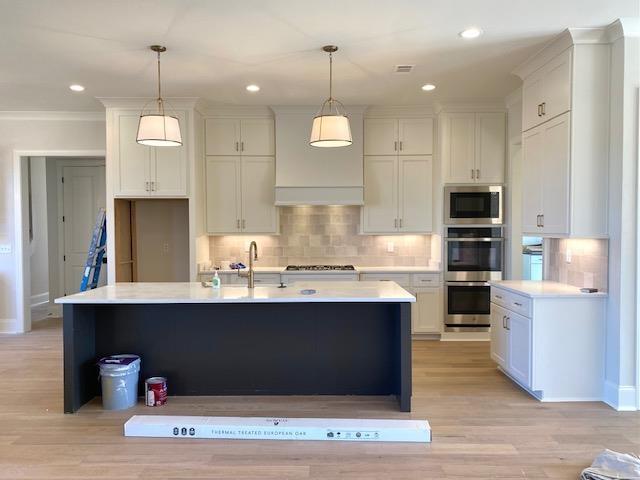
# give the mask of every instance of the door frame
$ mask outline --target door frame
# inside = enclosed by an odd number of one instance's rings
[[[25,191],[23,191],[23,180],[22,169],[23,161],[30,157],[58,157],[62,158],[95,157],[106,158],[106,150],[13,150],[13,173],[14,229],[15,289],[15,322],[10,331],[14,333],[24,333],[31,330],[31,322],[30,299],[30,283],[31,279],[30,272],[30,259],[28,254],[28,235],[25,235],[25,219],[23,213],[25,205]]]

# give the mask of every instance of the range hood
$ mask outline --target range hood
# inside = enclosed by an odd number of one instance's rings
[[[353,142],[351,146],[332,148],[317,148],[309,145],[309,136],[313,118],[317,111],[317,107],[271,106],[275,114],[276,132],[276,173],[275,204],[279,206],[294,205],[363,205],[363,114],[365,107],[346,107],[350,120]]]

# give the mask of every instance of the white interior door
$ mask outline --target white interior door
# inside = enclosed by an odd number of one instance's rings
[[[366,156],[364,162],[364,184],[363,231],[367,233],[375,233],[396,232],[398,223],[397,180],[397,169],[398,156]]]
[[[399,158],[399,191],[398,195],[399,203],[399,230],[408,233],[428,233],[432,231],[432,218],[433,202],[432,155],[422,156],[403,156]]]
[[[252,156],[250,157],[242,157],[242,170],[241,174],[242,184],[242,199],[241,203],[242,207],[241,227],[243,232],[250,233],[275,233],[277,224],[277,207],[275,207],[275,157],[266,157]]]
[[[87,258],[89,247],[99,208],[105,208],[106,201],[105,186],[105,166],[65,166],[63,170],[63,209],[64,255],[63,259],[64,267],[64,295],[70,295],[79,291],[83,271]],[[105,263],[101,268],[99,286],[106,285],[107,268]]]

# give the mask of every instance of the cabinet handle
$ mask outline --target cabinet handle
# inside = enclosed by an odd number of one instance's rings
[[[506,329],[510,331],[510,318],[508,315],[506,318]]]
[[[239,142],[236,141],[235,144],[235,150],[238,151],[239,151]]]
[[[546,115],[546,102],[543,102],[541,105],[541,112],[542,116]]]
[[[476,179],[478,179],[479,181],[480,177],[480,169],[476,169]]]
[[[402,151],[403,149],[403,141],[400,141],[399,144],[399,150]]]
[[[145,189],[146,191],[150,191],[150,187],[149,186],[150,182],[145,182]]]
[[[541,227],[544,227],[544,214],[542,214],[541,217]]]
[[[398,151],[398,142],[396,141],[394,141],[394,151]]]
[[[156,191],[156,182],[151,182],[151,189],[152,191]]]
[[[503,316],[502,319],[503,320],[502,324],[503,328],[507,329],[506,328],[506,316]]]
[[[403,220],[401,217],[399,220],[399,227],[402,228],[403,224]]]
[[[244,219],[242,219],[242,229],[244,230],[246,226],[246,220]]]
[[[398,219],[394,219],[394,228],[397,228],[398,226]]]
[[[515,305],[519,307],[522,307],[522,304],[518,302],[514,302],[514,306]]]
[[[471,169],[471,179],[474,179],[475,177],[475,170],[473,169]]]
[[[240,228],[240,221],[238,218],[236,222],[237,227],[238,231]]]
[[[495,298],[500,299],[504,298],[503,297],[499,295],[497,295],[496,293]]]
[[[540,227],[540,217],[539,213],[536,217],[536,226],[539,227]]]
[[[243,151],[244,151],[244,142],[242,142],[244,141],[240,142],[240,147],[241,145],[240,150]]]
[[[541,104],[538,104],[537,107],[537,116],[540,117],[541,115]]]

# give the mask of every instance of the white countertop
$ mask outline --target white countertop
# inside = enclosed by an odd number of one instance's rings
[[[506,280],[508,281],[491,281],[490,285],[533,298],[580,297],[607,297],[607,292],[586,293],[582,293],[579,288],[571,285],[550,281]]]
[[[337,282],[299,282],[286,288],[279,288],[275,286],[262,285],[250,290],[245,286],[223,286],[219,289],[203,287],[200,283],[119,283],[56,299],[56,304],[172,304],[183,303],[187,304],[218,303],[309,303],[332,302],[362,303],[373,302],[415,302],[415,297],[394,282],[363,282],[359,281]],[[305,289],[315,289],[317,293],[310,295],[305,295],[300,292]]]
[[[261,267],[255,266],[253,270],[257,273],[268,273],[279,274],[283,273],[290,274],[331,274],[376,273],[440,273],[441,269],[437,267],[425,266],[374,266],[370,267],[364,266],[355,266],[355,270],[334,270],[318,271],[308,270],[286,271],[286,267]],[[219,269],[218,274],[225,274],[236,273],[238,270],[224,269]],[[202,275],[213,275],[216,270],[209,270],[198,272]],[[246,271],[247,269],[241,270]]]

